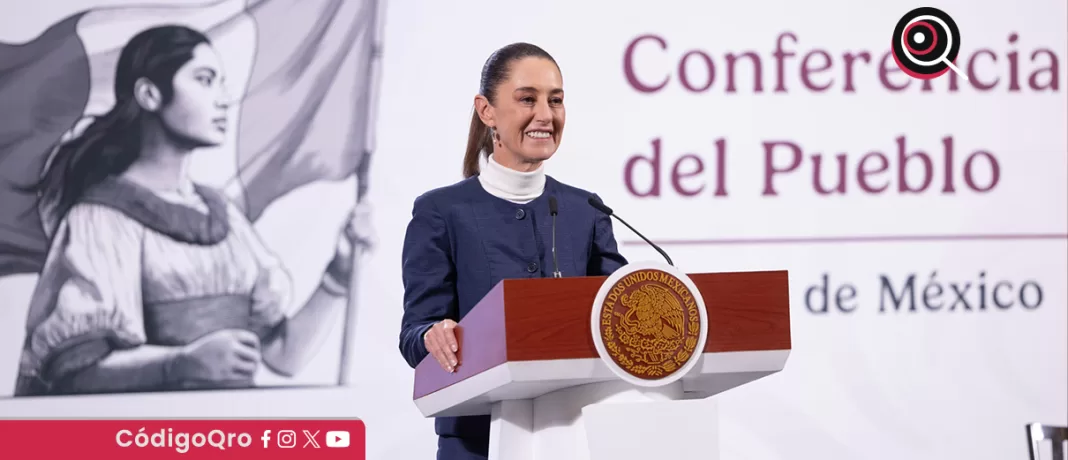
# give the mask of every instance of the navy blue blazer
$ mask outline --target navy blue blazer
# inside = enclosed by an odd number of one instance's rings
[[[588,198],[595,195],[547,177],[543,194],[529,203],[517,204],[492,195],[484,189],[475,176],[454,184],[427,192],[415,200],[412,219],[408,225],[402,252],[402,273],[404,288],[404,312],[398,346],[406,361],[413,368],[428,355],[422,337],[426,330],[435,323],[445,319],[459,321],[502,279],[551,277],[553,271],[551,221],[547,197],[555,196],[558,203],[556,237],[559,268],[563,276],[592,276],[609,275],[628,262],[618,251],[610,217],[589,206]],[[434,429],[438,435],[489,440],[489,420],[487,416],[437,418]]]

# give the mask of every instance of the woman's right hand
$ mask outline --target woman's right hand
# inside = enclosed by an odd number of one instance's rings
[[[259,338],[251,331],[236,329],[224,329],[204,336],[181,349],[169,372],[171,379],[179,381],[198,381],[221,382],[248,380],[256,372],[261,359]]]
[[[456,367],[459,363],[457,356],[459,348],[455,333],[457,322],[447,319],[434,324],[424,335],[423,338],[425,346],[428,351],[439,363],[443,369],[450,373],[455,372]]]

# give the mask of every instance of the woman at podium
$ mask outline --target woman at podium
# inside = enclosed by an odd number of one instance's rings
[[[454,184],[426,192],[415,200],[402,251],[402,272],[404,287],[404,310],[398,348],[412,368],[429,355],[450,373],[464,364],[457,359],[459,347],[452,329],[500,280],[518,278],[608,275],[627,263],[618,250],[609,216],[594,210],[587,202],[592,193],[560,182],[545,173],[544,162],[553,156],[560,144],[565,124],[564,93],[561,72],[554,59],[543,49],[527,43],[513,43],[494,52],[483,66],[463,164],[464,179]],[[438,460],[486,459],[488,454],[490,417],[480,416],[436,418],[435,429],[438,436]]]

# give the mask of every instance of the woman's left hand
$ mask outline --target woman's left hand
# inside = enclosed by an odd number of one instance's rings
[[[344,255],[351,259],[354,250],[369,252],[375,245],[377,238],[372,222],[372,208],[368,200],[363,200],[355,205],[353,209],[349,214],[339,236],[337,254]]]
[[[327,268],[326,276],[338,285],[347,288],[352,276],[355,259],[354,255],[362,255],[371,251],[376,243],[377,239],[372,222],[372,212],[371,205],[366,199],[357,204],[349,214],[340,232],[334,257]]]

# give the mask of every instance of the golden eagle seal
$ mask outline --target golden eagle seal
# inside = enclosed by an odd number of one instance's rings
[[[640,269],[620,277],[610,288],[596,307],[599,313],[596,332],[612,362],[629,375],[646,380],[662,380],[683,368],[698,351],[697,347],[703,333],[702,322],[703,304],[698,303],[699,294],[692,291],[684,281],[668,271],[656,269]]]

